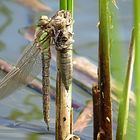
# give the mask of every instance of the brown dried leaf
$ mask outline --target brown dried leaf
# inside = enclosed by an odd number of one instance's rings
[[[93,103],[94,102],[90,101],[89,102],[86,107],[85,107],[83,111],[80,115],[76,122],[75,122],[73,131],[75,132],[76,131],[82,132],[84,129],[85,128],[87,127],[89,122],[92,120],[93,116],[93,110],[92,112],[93,108]]]
[[[30,8],[35,11],[38,12],[44,11],[48,11],[49,12],[53,10],[48,6],[42,3],[37,0],[16,0],[16,2],[20,3],[20,4]]]

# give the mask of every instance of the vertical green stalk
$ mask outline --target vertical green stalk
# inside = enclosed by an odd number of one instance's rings
[[[136,139],[139,140],[140,140],[140,14],[139,16],[140,12],[140,0],[134,0],[134,9],[133,7],[134,11],[134,27],[135,43],[135,62],[134,67],[135,83],[135,88],[136,104]]]
[[[99,127],[99,131],[97,135],[97,139],[104,140],[112,140],[112,114],[111,110],[112,110],[111,104],[111,100],[110,81],[110,42],[110,38],[109,34],[110,30],[110,22],[109,18],[110,18],[109,4],[110,0],[99,0],[99,19],[100,23],[99,28],[99,73],[99,81],[98,85],[100,93],[100,111],[99,109],[100,114]]]
[[[119,110],[118,118],[118,122],[117,125],[118,123],[117,129],[116,140],[125,140],[126,138],[127,125],[128,121],[129,105],[129,96],[131,88],[132,78],[133,72],[134,56],[135,55],[134,48],[134,34],[132,31],[131,41],[129,51],[129,56],[127,70],[125,81],[125,82],[122,95],[120,99]]]
[[[60,10],[67,10],[67,0],[60,0]]]
[[[73,7],[74,3],[73,5],[73,0],[67,0],[68,6],[67,4],[67,9],[69,12],[70,10],[73,16]]]
[[[56,90],[56,140],[65,140],[72,132],[72,112],[73,112],[71,107],[72,101],[72,83],[70,84],[69,91],[66,90],[64,84],[62,82],[62,76],[60,70],[60,59],[61,55],[59,51],[57,51],[57,73]],[[68,10],[72,12],[73,15],[73,0],[60,0],[60,10]],[[69,52],[72,56],[72,50],[69,50],[68,54]],[[72,63],[72,60],[71,61]]]

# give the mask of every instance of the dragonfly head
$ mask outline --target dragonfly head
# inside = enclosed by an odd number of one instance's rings
[[[39,25],[40,26],[44,26],[48,24],[49,22],[49,18],[46,16],[41,16],[39,20],[38,26]]]

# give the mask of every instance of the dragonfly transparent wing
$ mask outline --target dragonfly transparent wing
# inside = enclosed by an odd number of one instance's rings
[[[41,67],[41,55],[39,54],[41,50],[40,49],[37,45],[38,44],[33,44],[33,45],[26,48],[23,54],[19,60],[18,61],[15,67],[0,81],[0,99],[4,98],[12,93],[17,89],[22,86],[32,81],[37,74],[39,74]]]

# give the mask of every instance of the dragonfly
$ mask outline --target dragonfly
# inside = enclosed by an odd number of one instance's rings
[[[72,78],[71,79],[72,72],[71,65],[72,65],[69,60],[71,57],[68,52],[69,49],[71,49],[71,45],[73,41],[72,38],[72,34],[73,34],[70,29],[71,27],[72,22],[71,15],[68,11],[61,10],[56,13],[56,15],[51,18],[49,18],[46,16],[41,16],[38,23],[35,33],[35,38],[33,42],[33,44],[26,48],[22,55],[15,66],[0,82],[0,99],[2,99],[8,96],[20,87],[30,82],[39,74],[40,70],[40,64],[42,64],[42,80],[43,102],[43,109],[44,121],[46,122],[48,130],[49,130],[49,123],[50,119],[49,115],[50,105],[50,78],[49,80],[50,74],[50,69],[51,51],[50,51],[52,44],[54,44],[57,51],[59,51],[61,55],[61,63],[62,75],[62,80],[65,86],[66,90],[69,90],[69,84]],[[65,67],[66,64],[70,70]],[[68,58],[68,60],[64,60]]]
[[[71,54],[72,49],[72,45],[71,45],[74,41],[72,37],[73,37],[72,27],[73,21],[70,12],[64,12],[63,10],[59,12],[58,11],[58,16],[57,18],[53,18],[55,19],[57,24],[59,23],[64,28],[60,29],[62,27],[55,28],[55,32],[54,30],[55,36],[54,35],[53,39],[55,46],[56,49],[58,53],[60,68],[59,68],[61,73],[62,79],[62,81],[64,85],[66,90],[69,91],[69,87],[72,81],[72,52]],[[60,17],[61,19],[62,17],[61,24],[58,22]]]
[[[47,27],[45,27],[49,24],[49,20],[47,16],[41,16],[39,22],[37,26],[35,37],[33,44],[26,48],[22,55],[15,66],[0,82],[0,99],[2,99],[14,92],[17,89],[25,84],[26,84],[32,81],[35,77],[35,76],[39,74],[40,70],[39,68],[41,63],[41,58],[42,60],[42,77],[43,77],[42,81],[43,89],[42,87],[43,93],[43,108],[44,118],[49,130],[49,115],[48,111],[50,107],[49,102],[50,102],[49,91],[49,72],[48,72],[50,60],[50,41],[51,39],[49,31],[47,31]],[[41,52],[41,56],[40,54]]]

